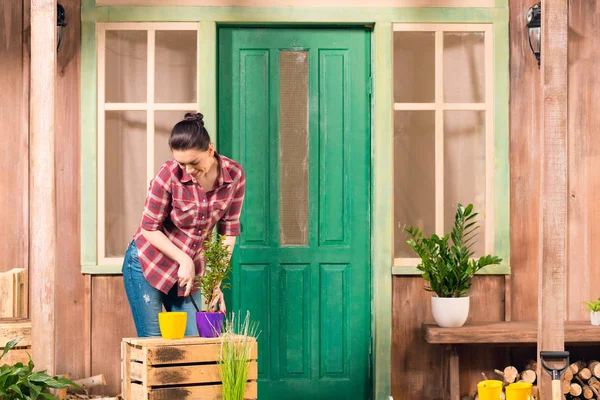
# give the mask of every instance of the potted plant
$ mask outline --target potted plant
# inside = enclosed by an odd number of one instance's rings
[[[595,326],[600,326],[600,298],[587,302],[585,302],[586,307],[586,311],[590,311],[590,316],[591,324]]]
[[[224,314],[216,309],[217,304],[213,304],[217,292],[219,288],[225,289],[231,286],[227,283],[221,283],[228,278],[231,269],[230,264],[230,252],[228,247],[224,242],[225,236],[209,232],[205,241],[204,256],[206,265],[204,275],[196,277],[196,283],[199,288],[207,306],[206,310],[196,312],[196,320],[200,336],[203,337],[217,337],[221,334]]]
[[[222,400],[243,400],[246,389],[250,366],[250,361],[256,358],[256,354],[253,354],[253,349],[259,334],[258,329],[258,323],[250,320],[249,310],[243,320],[233,312],[225,320],[225,324],[218,361],[223,390],[222,395]]]
[[[54,400],[58,400],[55,396],[49,393],[49,389],[57,389],[66,388],[71,386],[79,388],[75,383],[63,377],[46,375],[45,371],[33,372],[34,366],[30,356],[27,366],[20,362],[13,365],[4,364],[0,366],[0,399],[5,400],[33,400],[37,399]],[[0,360],[12,349],[13,349],[22,338],[18,338],[6,343]]]
[[[487,265],[498,264],[503,260],[491,255],[482,256],[477,260],[471,258],[473,254],[471,248],[477,233],[477,223],[474,219],[478,214],[473,212],[473,205],[469,204],[466,208],[459,203],[451,232],[442,237],[434,234],[429,237],[424,237],[421,230],[413,226],[404,229],[411,238],[407,241],[421,259],[421,263],[417,267],[427,283],[425,289],[436,294],[432,298],[432,310],[435,321],[441,327],[458,327],[463,325],[467,320],[469,309],[469,298],[466,294],[471,286],[471,278],[480,270]]]

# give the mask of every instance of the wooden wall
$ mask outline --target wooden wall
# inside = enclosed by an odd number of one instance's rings
[[[99,392],[110,394],[119,393],[119,344],[121,337],[136,335],[120,276],[82,276],[80,272],[80,204],[79,111],[80,41],[79,0],[61,0],[67,11],[68,26],[65,31],[64,45],[58,57],[56,116],[56,165],[58,237],[57,339],[57,372],[70,372],[74,378],[103,372],[109,385]],[[597,137],[600,126],[600,104],[592,98],[600,88],[600,79],[595,72],[600,61],[600,55],[597,51],[600,34],[600,5],[588,0],[570,0],[569,61],[569,257],[567,314],[570,320],[587,319],[580,302],[600,295],[599,247],[595,244],[600,234],[600,141]],[[512,267],[510,312],[513,320],[533,320],[537,315],[539,180],[539,134],[540,74],[526,42],[524,15],[533,2],[522,0],[511,0],[510,32],[511,114],[511,263]],[[0,271],[28,264],[28,50],[28,0],[1,2],[0,7],[0,118],[1,153],[0,158],[0,223],[4,228],[0,236]],[[395,399],[439,399],[441,384],[441,348],[424,343],[420,329],[421,321],[431,321],[429,294],[424,291],[421,277],[393,277],[393,293],[392,394]],[[505,316],[505,277],[475,277],[472,293],[470,321],[502,320]],[[511,356],[506,349],[477,347],[468,351],[461,349],[461,386],[471,392],[482,371],[490,372],[492,368],[504,365]]]

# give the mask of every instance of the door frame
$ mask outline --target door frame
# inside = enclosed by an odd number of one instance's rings
[[[369,265],[371,274],[369,297],[372,312],[370,318],[371,329],[369,335],[370,342],[368,364],[370,374],[366,385],[370,385],[371,399],[391,399],[391,311],[392,295],[390,263],[393,258],[392,247],[393,229],[386,212],[393,213],[393,200],[382,196],[393,196],[393,191],[383,190],[376,194],[375,177],[380,176],[379,188],[393,187],[393,182],[384,182],[393,168],[393,136],[387,138],[381,121],[392,121],[394,112],[390,109],[389,116],[382,112],[378,117],[383,119],[376,121],[375,110],[385,108],[381,106],[376,107],[376,96],[379,91],[379,105],[388,103],[388,97],[383,96],[382,90],[388,90],[390,99],[393,95],[391,86],[382,79],[388,78],[388,82],[392,82],[391,59],[377,54],[376,45],[392,47],[393,31],[391,24],[386,24],[385,29],[372,23],[369,27],[364,24],[325,24],[321,23],[310,25],[299,23],[218,23],[205,29],[215,32],[215,66],[214,77],[215,95],[218,87],[218,74],[219,28],[267,28],[324,29],[340,27],[349,28],[368,29],[370,37],[370,58],[367,69],[370,73],[370,81],[366,83],[371,95],[369,103],[370,111],[369,134],[370,166],[369,189],[370,252]],[[214,115],[211,119],[217,127],[218,110],[215,106]],[[375,74],[375,62],[381,70],[386,67],[390,70]],[[390,248],[385,250],[381,244],[387,238]],[[379,90],[375,90],[376,86],[375,77],[379,75]],[[218,134],[211,138],[216,147],[218,141]],[[380,44],[374,39],[378,33],[380,41],[388,41]],[[379,140],[377,153],[374,148],[375,140]],[[375,125],[380,127],[379,134],[375,135]],[[379,262],[379,271],[375,271],[375,261]],[[383,257],[384,252],[389,250],[389,256]],[[218,106],[218,96],[215,96],[216,106]],[[385,235],[385,229],[389,229],[389,234]],[[384,72],[390,77],[382,77]],[[380,171],[375,171],[376,163]],[[385,40],[382,31],[388,36]],[[386,172],[386,159],[389,165]],[[375,334],[381,335],[378,341]],[[199,37],[203,29],[199,28]],[[392,132],[392,123],[388,127]],[[379,247],[374,243],[378,239]],[[218,132],[214,129],[208,132]],[[383,204],[389,199],[389,204]],[[374,297],[376,292],[379,298]],[[387,150],[389,154],[382,153]],[[376,198],[380,203],[375,203]],[[374,220],[378,217],[379,221]]]

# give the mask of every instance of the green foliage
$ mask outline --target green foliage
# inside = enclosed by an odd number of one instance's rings
[[[256,342],[259,334],[258,327],[258,323],[250,320],[250,314],[248,311],[244,320],[232,313],[226,316],[224,323],[224,332],[221,336],[222,340],[221,348],[219,356],[219,369],[222,380],[223,391],[222,396],[222,400],[243,400],[247,382],[249,369],[249,364],[252,348]]]
[[[587,302],[583,303],[586,305],[586,311],[591,312],[596,312],[600,311],[600,298]]]
[[[474,253],[471,249],[478,227],[475,218],[478,214],[473,212],[473,205],[469,204],[466,208],[459,204],[455,217],[454,225],[450,233],[441,238],[435,234],[428,238],[424,237],[421,230],[413,226],[404,229],[411,238],[407,241],[421,259],[421,263],[417,267],[422,273],[423,278],[429,283],[424,288],[428,291],[435,292],[438,297],[460,297],[466,294],[471,285],[470,281],[474,274],[487,265],[500,264],[501,259],[491,255],[483,256],[477,260],[471,258]]]
[[[70,386],[79,387],[74,383],[66,378],[55,376],[48,376],[45,371],[37,372],[33,372],[34,366],[30,356],[27,366],[20,362],[12,366],[7,364],[0,366],[0,399],[5,400],[34,400],[38,399],[56,400],[56,397],[48,392],[49,389],[56,389],[65,388]],[[22,338],[18,338],[6,343],[0,360],[7,354],[9,350],[13,349]]]
[[[220,235],[217,233],[209,232],[205,240],[204,255],[206,266],[203,277],[196,276],[196,284],[200,289],[201,293],[209,307],[207,311],[215,311],[216,305],[212,307],[211,306],[215,293],[219,286],[223,289],[231,287],[229,283],[221,283],[226,280],[231,270],[230,261],[230,253],[227,245],[224,243],[225,235]]]

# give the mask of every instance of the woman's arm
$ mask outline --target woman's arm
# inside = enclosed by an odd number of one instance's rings
[[[224,242],[225,245],[228,246],[229,252],[229,260],[230,262],[231,258],[234,248],[236,241],[237,236],[230,236],[226,235]]]
[[[193,286],[195,274],[195,264],[191,257],[181,250],[170,241],[162,231],[158,230],[149,231],[142,228],[142,234],[149,242],[161,252],[179,264],[178,273],[178,282],[181,287],[186,286],[186,290],[184,296],[188,296]]]

